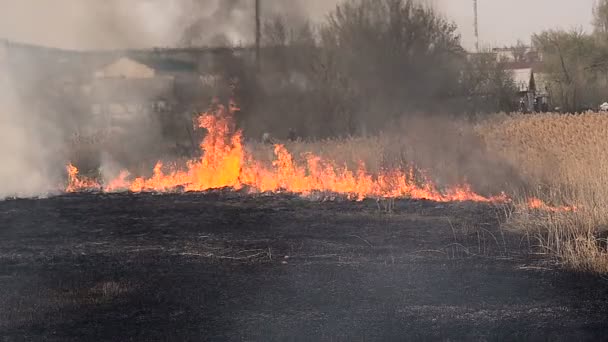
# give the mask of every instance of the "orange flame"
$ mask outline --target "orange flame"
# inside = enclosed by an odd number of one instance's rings
[[[555,207],[549,205],[540,199],[535,197],[532,197],[527,200],[527,207],[530,209],[534,209],[546,211],[551,212],[576,212],[578,207],[572,206],[559,206]]]
[[[79,176],[79,169],[70,163],[66,167],[68,174],[68,184],[66,190],[68,192],[96,191],[101,190],[101,186],[96,180],[88,178],[89,177]]]
[[[359,200],[367,198],[406,198],[430,200],[440,202],[464,201],[487,202],[504,202],[508,200],[505,194],[493,197],[487,197],[477,194],[466,184],[441,191],[434,183],[427,179],[420,180],[415,178],[413,168],[408,172],[400,170],[385,170],[374,176],[367,171],[364,163],[360,162],[356,171],[350,170],[345,166],[338,166],[332,161],[324,159],[311,153],[304,155],[305,162],[301,165],[297,164],[288,150],[282,144],[274,147],[275,160],[270,168],[255,160],[244,150],[242,142],[242,132],[234,129],[233,112],[239,108],[232,104],[227,108],[220,105],[215,114],[202,114],[195,123],[201,128],[205,128],[208,132],[200,146],[203,153],[200,159],[189,161],[183,170],[173,167],[166,167],[159,161],[156,165],[150,178],[136,178],[131,181],[127,180],[129,173],[125,171],[103,188],[104,191],[113,192],[127,189],[133,192],[155,191],[166,192],[182,189],[186,191],[203,191],[211,189],[224,188],[240,189],[244,187],[259,192],[276,192],[283,191],[305,195],[315,192],[327,192],[344,195],[349,198]],[[69,177],[68,192],[102,188],[97,182],[78,176],[78,170],[70,164],[68,168]]]
[[[124,170],[122,171],[121,171],[117,178],[111,181],[103,188],[105,192],[115,192],[127,190],[130,188],[130,182],[126,179],[128,178],[130,174],[128,171]]]

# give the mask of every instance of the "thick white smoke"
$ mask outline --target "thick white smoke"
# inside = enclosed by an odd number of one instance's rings
[[[49,162],[54,144],[49,141],[54,133],[54,129],[48,127],[44,119],[29,116],[26,109],[21,105],[8,74],[7,66],[0,59],[0,199],[13,196],[26,197],[43,195],[56,190],[59,181],[48,172],[53,163]]]

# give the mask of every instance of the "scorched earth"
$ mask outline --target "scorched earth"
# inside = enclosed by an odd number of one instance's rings
[[[207,193],[141,194],[71,194],[45,199],[11,200],[0,202],[0,335],[4,341],[29,340],[52,341],[261,340],[345,341],[356,340],[602,340],[608,333],[607,283],[600,278],[563,271],[552,260],[530,254],[529,240],[500,228],[494,204],[465,202],[440,203],[420,200],[377,201],[371,200],[356,202],[338,198],[328,202],[281,194],[268,195],[216,190]]]

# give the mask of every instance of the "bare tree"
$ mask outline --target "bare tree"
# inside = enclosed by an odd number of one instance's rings
[[[554,101],[565,110],[573,112],[599,101],[596,97],[598,90],[597,86],[598,76],[597,70],[593,68],[595,56],[597,52],[597,46],[593,37],[578,30],[568,31],[546,31],[533,36],[533,42],[537,49],[543,53],[545,67],[550,76],[550,90]]]
[[[608,0],[598,0],[595,5],[593,11],[593,15],[594,17],[593,22],[596,33],[600,34],[604,34],[608,33]]]
[[[347,75],[360,97],[367,97],[367,102],[372,108],[362,108],[363,111],[383,111],[384,120],[394,119],[409,110],[417,110],[441,101],[457,86],[460,71],[458,61],[464,58],[464,51],[460,44],[460,37],[456,32],[456,26],[439,15],[433,9],[413,0],[354,0],[341,3],[329,17],[327,22],[322,28],[322,48],[331,51],[338,55],[338,65],[343,75]]]
[[[524,62],[527,60],[527,56],[528,48],[521,40],[518,40],[516,45],[513,48],[513,53],[515,61],[516,62]]]

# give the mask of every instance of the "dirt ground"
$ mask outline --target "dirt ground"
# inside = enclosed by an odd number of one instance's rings
[[[33,200],[11,200],[0,202],[0,341],[226,341],[329,341],[388,340],[485,341],[490,340],[595,341],[608,339],[608,281],[597,277],[566,272],[550,259],[531,254],[527,237],[499,229],[500,210],[487,205],[468,203],[440,204],[425,201],[365,202],[309,200],[287,195],[250,195],[221,191],[202,194],[142,195],[124,194],[80,194]]]

